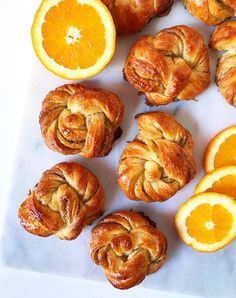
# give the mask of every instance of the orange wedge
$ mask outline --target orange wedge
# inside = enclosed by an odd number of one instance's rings
[[[228,195],[234,197],[235,199],[236,195],[236,166],[227,166],[220,168],[216,169],[203,177],[202,178],[199,182],[195,189],[195,194],[197,194],[203,192],[215,192]]]
[[[114,23],[110,13],[106,6],[100,0],[43,0],[35,15],[31,32],[33,46],[36,54],[45,67],[62,78],[75,80],[88,78],[97,74],[108,64],[114,54],[116,33]]]
[[[185,202],[179,209],[176,215],[175,222],[176,228],[179,235],[183,242],[190,246],[197,251],[206,252],[214,252],[228,245],[236,236],[236,202],[232,197],[222,194],[212,193],[209,192],[205,193],[201,193],[194,196]]]
[[[205,159],[204,163],[205,171],[208,173],[217,168],[225,166],[236,165],[236,126],[232,126],[227,128],[219,133],[212,139],[208,145],[205,155]]]

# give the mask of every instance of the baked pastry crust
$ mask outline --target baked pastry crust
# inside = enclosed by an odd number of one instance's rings
[[[77,238],[84,226],[90,224],[101,214],[104,202],[103,189],[96,176],[92,174],[89,170],[74,162],[64,162],[55,165],[50,169],[44,172],[39,182],[35,187],[33,191],[29,193],[27,199],[20,205],[18,215],[20,222],[24,229],[33,234],[38,236],[47,237],[54,234],[59,238],[63,240],[71,240]]]
[[[201,34],[191,28],[184,25],[180,25],[160,31],[155,37],[147,35],[138,39],[134,44],[129,52],[125,62],[124,73],[125,77],[133,87],[146,95],[147,103],[151,105],[158,105],[167,104],[175,100],[189,100],[198,95],[206,89],[210,82],[209,61],[208,52]]]
[[[157,201],[161,202],[166,200],[172,196],[189,182],[195,176],[196,170],[195,164],[192,156],[193,144],[190,133],[185,129],[172,117],[162,112],[148,112],[136,116],[139,133],[134,140],[128,143],[121,156],[118,167],[118,184],[127,197],[132,200],[142,200],[148,202],[152,202]]]
[[[218,26],[211,36],[210,41],[210,47],[217,50],[221,51],[225,51],[225,52],[220,59],[218,65],[216,73],[216,82],[223,97],[227,100],[229,104],[236,106],[236,21],[228,21]]]
[[[78,154],[88,158],[103,156],[107,155],[111,151],[114,140],[115,141],[123,117],[124,105],[116,95],[106,90],[96,88],[90,89],[78,84],[68,84],[57,88],[49,93],[43,101],[42,108],[39,119],[42,134],[44,141],[49,148],[63,154]]]
[[[111,13],[114,21],[117,33],[132,33],[141,31],[144,27],[152,18],[157,17],[163,16],[168,14],[175,0],[156,0],[152,1],[148,0],[124,0],[120,1],[114,0],[101,0],[107,6]]]
[[[208,25],[217,25],[221,23],[226,19],[230,17],[232,17],[236,15],[236,1],[234,0],[182,0],[185,6],[190,13],[197,18],[203,22]]]
[[[140,283],[147,275],[157,271],[163,264],[166,259],[167,239],[158,229],[153,226],[148,219],[139,214],[132,211],[119,211],[111,214],[102,219],[91,231],[90,242],[90,252],[92,260],[98,265],[102,266],[104,273],[113,286],[120,289],[128,289]]]

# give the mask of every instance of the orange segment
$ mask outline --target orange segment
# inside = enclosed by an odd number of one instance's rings
[[[220,167],[232,165],[236,165],[236,126],[232,126],[227,128],[218,134],[212,139],[208,145],[205,155],[205,159],[204,163],[205,167],[205,171],[208,173],[213,170]]]
[[[82,79],[93,75],[101,71],[111,59],[113,55],[115,47],[115,27],[110,13],[104,4],[98,0],[57,0],[53,1],[47,0],[43,0],[35,16],[34,22],[32,26],[32,40],[35,51],[42,63],[50,70],[60,76],[70,79]]]
[[[194,249],[200,251],[212,252],[222,248],[229,244],[236,236],[236,201],[234,201],[232,197],[226,195],[214,193],[202,193],[194,196],[185,202],[179,209],[176,215],[175,223],[178,234],[183,241]]]
[[[236,166],[227,166],[225,167],[219,168],[213,171],[206,175],[201,179],[196,187],[194,194],[195,192],[195,194],[203,192],[215,192],[228,195],[234,197],[236,197]]]

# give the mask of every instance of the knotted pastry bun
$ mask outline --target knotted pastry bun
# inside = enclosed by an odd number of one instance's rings
[[[159,16],[163,16],[168,14],[173,4],[174,0],[153,0],[155,1],[147,0],[137,0],[139,1],[131,0],[124,0],[120,1],[114,0],[101,0],[107,6],[111,13],[114,21],[117,33],[132,33],[141,31],[150,20],[155,17]]]
[[[115,212],[105,217],[92,229],[90,239],[90,252],[92,260],[98,265],[102,266],[104,273],[113,286],[120,289],[127,289],[138,284],[148,275],[158,270],[162,265],[166,258],[167,241],[165,236],[145,217],[140,214],[130,211],[118,211],[120,212]]]
[[[210,47],[217,50],[222,51],[226,51],[222,56],[219,61],[216,74],[216,82],[222,95],[230,104],[236,106],[236,21],[228,21],[218,26],[211,36],[210,41]]]
[[[124,77],[128,80],[130,84],[140,92],[146,94],[147,103],[151,105],[156,105],[167,104],[175,100],[188,100],[192,99],[206,89],[210,82],[209,61],[208,52],[201,34],[189,27],[182,25],[162,30],[155,36],[146,35],[140,38],[135,42],[127,56],[124,69]]]
[[[103,156],[107,155],[112,148],[113,143],[118,136],[121,122],[123,117],[124,105],[116,95],[106,90],[94,88],[90,89],[78,84],[68,84],[57,88],[46,96],[43,102],[39,120],[44,141],[49,148],[63,154],[78,154],[88,158]]]
[[[190,133],[185,129],[172,117],[162,112],[151,112],[142,114],[136,116],[139,133],[134,140],[128,143],[121,156],[118,167],[118,184],[129,199],[134,200],[142,200],[148,202],[152,202],[157,201],[161,202],[166,200],[175,194],[179,190],[185,186],[195,175],[196,171],[195,164],[192,155],[193,143]]]
[[[236,1],[234,0],[182,0],[184,4],[187,9],[192,15],[208,25],[216,25],[224,21],[225,19],[236,15]]]
[[[90,224],[101,214],[104,202],[103,189],[97,178],[89,170],[74,162],[64,162],[56,165],[50,169],[44,172],[39,182],[21,205],[18,214],[20,222],[24,229],[33,234],[38,236],[47,237],[54,234],[59,238],[63,240],[71,240],[76,238],[81,233],[83,226]]]

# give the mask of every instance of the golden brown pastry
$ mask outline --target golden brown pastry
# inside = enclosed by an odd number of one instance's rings
[[[139,91],[145,94],[148,104],[155,105],[167,104],[175,100],[187,100],[192,99],[206,89],[210,82],[209,61],[208,52],[200,33],[189,27],[182,25],[162,30],[155,36],[146,35],[138,39],[132,47],[128,54],[125,64],[124,71],[124,75],[131,85]]]
[[[210,41],[210,47],[216,49],[220,51],[226,51],[222,56],[219,61],[216,74],[216,82],[222,95],[230,104],[236,106],[236,21],[228,21],[218,26],[211,36]]]
[[[225,19],[236,15],[236,1],[234,0],[182,0],[185,6],[190,13],[197,18],[203,22],[208,25],[216,25],[224,21]]]
[[[158,270],[162,265],[166,258],[167,241],[165,236],[160,232],[148,218],[131,211],[119,211],[111,214],[102,219],[91,231],[90,242],[90,252],[92,260],[98,265],[102,266],[104,273],[113,286],[120,289],[127,289],[138,284],[148,275]]]
[[[185,129],[172,117],[162,112],[151,112],[142,114],[136,116],[139,133],[134,140],[128,143],[121,156],[118,167],[118,184],[129,199],[134,200],[142,200],[148,202],[161,201],[165,201],[186,185],[195,175],[196,171],[195,164],[192,155],[193,143],[190,133]]]
[[[153,0],[155,1],[147,0],[101,0],[107,6],[111,13],[114,21],[117,33],[132,33],[141,31],[148,22],[153,18],[159,16],[163,16],[168,14],[173,4],[174,0]]]
[[[88,158],[103,156],[107,155],[112,148],[113,143],[119,136],[120,130],[119,126],[123,117],[124,105],[116,95],[106,90],[94,88],[90,89],[78,84],[68,84],[57,88],[48,94],[44,100],[42,105],[42,109],[40,115],[40,123],[42,135],[45,142],[48,147],[53,150],[65,154],[78,154]]]
[[[63,240],[71,240],[76,238],[81,232],[84,226],[92,223],[101,213],[103,207],[104,201],[103,189],[98,180],[89,170],[74,162],[64,162],[56,165],[50,169],[44,172],[39,182],[21,205],[18,214],[20,222],[24,229],[33,234],[38,236],[47,237],[54,234],[59,238]]]

